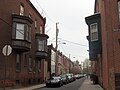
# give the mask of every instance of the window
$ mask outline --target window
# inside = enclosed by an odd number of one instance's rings
[[[44,51],[44,40],[42,40],[38,39],[38,51]]]
[[[29,67],[28,66],[29,72],[32,72],[32,59],[31,58],[27,59],[30,61],[28,61],[28,65]]]
[[[98,39],[98,30],[97,23],[93,23],[95,24],[91,24],[90,27],[90,31],[91,41],[97,41]]]
[[[41,68],[40,67],[41,65],[39,64],[41,64],[39,60],[38,63],[38,71],[39,73]]]
[[[36,61],[34,59],[33,64],[33,70],[35,74],[36,71]]]
[[[34,24],[35,22],[35,28],[37,28],[37,20],[35,20]]]
[[[25,26],[26,25],[17,23],[16,26],[16,39],[24,39],[24,32]]]
[[[27,41],[31,41],[31,27],[26,26],[26,39]]]
[[[30,41],[31,41],[31,27],[26,24],[20,23],[18,23],[14,22],[14,24],[16,28],[13,28],[15,35],[15,39],[25,40]],[[14,29],[15,29],[15,30],[14,31]]]
[[[37,40],[38,44],[38,49],[36,50],[41,51],[47,51],[47,46],[46,48],[47,44],[46,40],[42,39],[39,39]]]
[[[21,63],[20,60],[21,62],[20,58],[21,60],[20,54],[16,54],[16,71],[19,72],[20,72],[21,68]]]
[[[27,65],[27,54],[25,54],[24,59],[25,57],[24,62],[24,67],[28,66]]]
[[[22,5],[20,5],[20,15],[22,15],[23,17],[24,13],[24,6]]]
[[[43,33],[43,29],[41,24],[40,26],[40,33],[41,35]]]
[[[33,19],[32,18],[32,16],[29,12],[29,18]]]
[[[120,23],[120,1],[118,1],[118,9],[119,21]]]

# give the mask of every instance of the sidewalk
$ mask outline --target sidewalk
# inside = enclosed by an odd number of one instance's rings
[[[85,79],[85,80],[79,90],[105,90],[98,84],[93,84],[92,80],[91,82],[90,79]]]
[[[83,83],[79,89],[80,90],[105,90],[98,84],[93,84],[92,80],[91,82],[89,78],[88,79],[86,78]],[[21,88],[17,89],[8,89],[11,90],[34,90],[40,88],[45,87],[45,84],[39,84],[41,85],[36,85],[28,87]]]
[[[10,89],[13,90],[34,90],[40,88],[45,87],[45,84],[39,84],[41,85],[36,85],[28,87],[16,89]]]

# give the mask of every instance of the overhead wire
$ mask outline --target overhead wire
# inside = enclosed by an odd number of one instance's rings
[[[55,24],[56,22],[51,19],[47,14],[46,12],[42,7],[38,1],[39,0],[36,0],[37,3],[41,9],[50,21]]]
[[[78,43],[67,40],[61,38],[62,40],[73,44],[81,46],[87,47],[89,46]]]
[[[63,41],[64,41],[77,45],[87,47],[89,46],[82,44],[71,41],[63,39],[64,38],[57,38],[60,39]],[[52,41],[56,38],[54,38],[48,42],[55,42],[57,41]]]
[[[49,20],[53,23],[55,24],[56,22],[51,19],[47,14],[46,12],[42,7],[38,1],[39,0],[36,0],[36,1],[41,9],[42,10],[42,14],[43,12]],[[64,41],[68,42],[72,44],[79,45],[80,46],[87,47],[89,46],[85,45],[71,41],[60,38],[61,39]],[[63,47],[62,48],[64,53],[66,54],[66,53]],[[54,42],[53,40],[52,42]]]

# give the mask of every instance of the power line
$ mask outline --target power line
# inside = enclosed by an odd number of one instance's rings
[[[57,39],[62,39],[60,40],[65,41],[76,45],[87,47],[89,46],[78,43],[67,40],[60,38]],[[54,42],[56,41],[52,41],[56,38],[54,38],[48,42]],[[62,41],[58,41],[60,42]]]
[[[15,29],[20,33],[23,35],[23,33],[21,31],[23,30],[17,29],[14,27],[13,27],[6,21],[0,17],[0,20],[6,24],[11,28]]]
[[[69,41],[61,38],[62,40],[70,43],[82,46],[87,47],[89,46],[81,44],[75,42]]]
[[[7,25],[11,27],[11,25],[6,21],[0,17],[0,20],[7,24]]]
[[[41,9],[47,17],[51,22],[56,23],[56,22],[51,19],[47,14],[38,1],[39,0],[36,0],[36,1]]]

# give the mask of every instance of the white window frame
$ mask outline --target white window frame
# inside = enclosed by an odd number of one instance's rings
[[[98,39],[98,24],[96,23],[94,23],[90,25],[90,33],[91,41],[97,41]],[[93,33],[95,35],[96,33],[96,37],[93,36]],[[96,27],[94,29],[93,26],[96,25]]]

